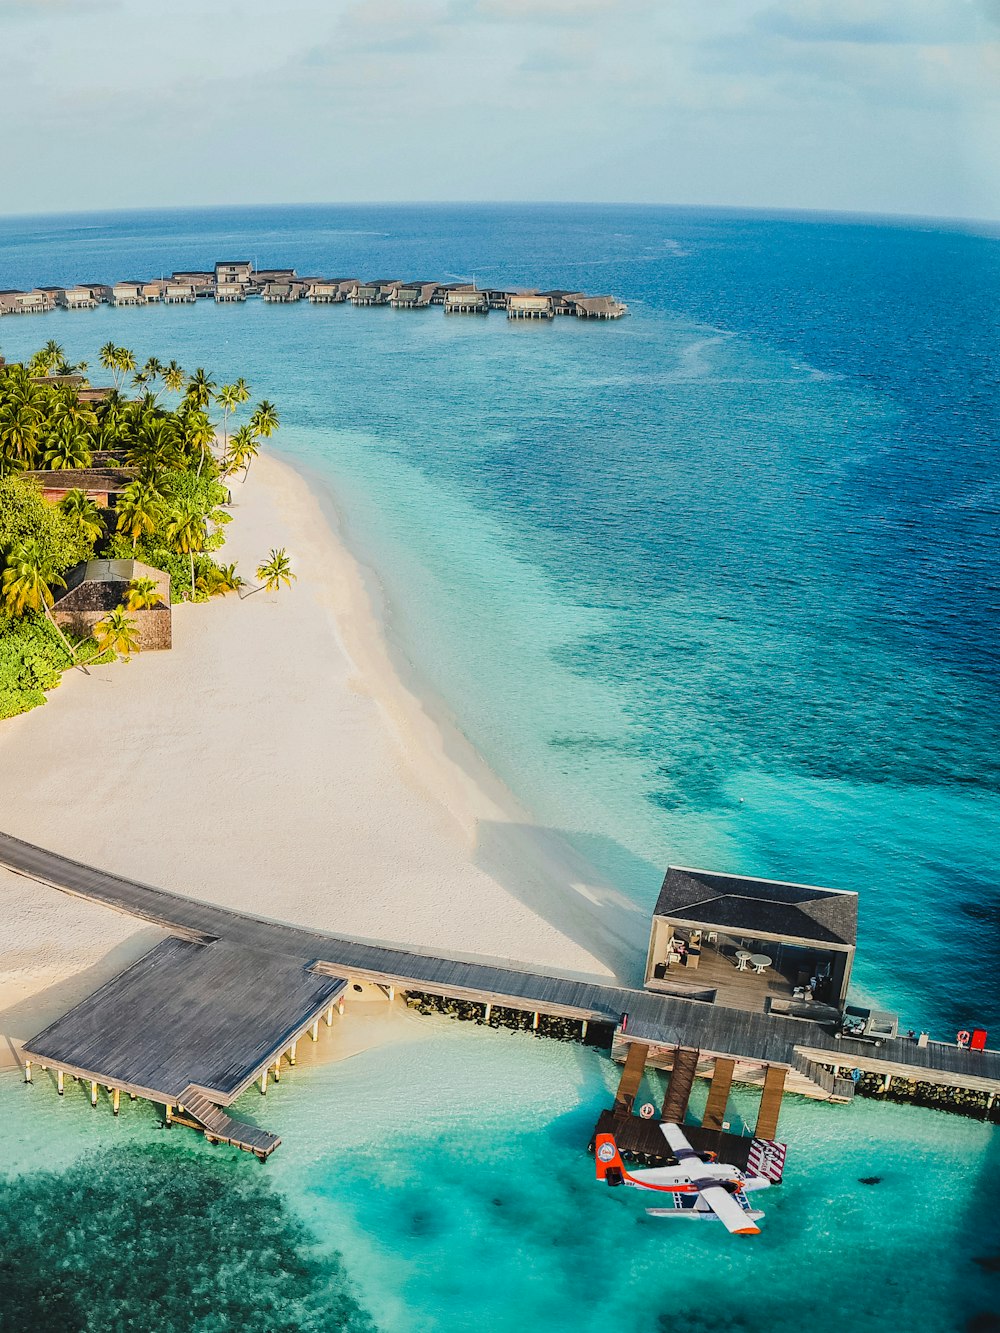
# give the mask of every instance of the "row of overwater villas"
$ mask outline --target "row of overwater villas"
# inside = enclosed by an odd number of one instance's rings
[[[298,277],[294,269],[255,270],[249,261],[219,261],[211,271],[176,271],[168,278],[149,281],[124,281],[113,284],[85,283],[70,287],[39,287],[30,291],[0,290],[0,315],[42,313],[55,309],[93,309],[100,305],[137,306],[156,303],[193,304],[200,299],[213,299],[218,303],[235,303],[256,295],[269,303],[290,303],[305,300],[318,304],[348,303],[357,306],[388,306],[401,309],[438,305],[453,314],[485,314],[494,309],[505,310],[510,319],[551,319],[561,314],[593,319],[615,319],[627,313],[627,306],[612,295],[592,296],[562,289],[546,291],[480,288],[473,284],[451,284],[393,279],[366,281],[355,278]]]

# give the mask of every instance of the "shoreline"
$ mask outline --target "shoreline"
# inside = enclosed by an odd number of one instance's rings
[[[175,606],[175,647],[81,673],[69,672],[49,704],[10,720],[0,730],[0,793],[7,831],[82,860],[198,898],[360,938],[459,952],[482,959],[551,966],[573,975],[602,980],[637,962],[602,903],[622,896],[592,879],[569,847],[529,818],[456,726],[435,716],[435,707],[394,653],[379,576],[349,551],[334,493],[324,478],[267,454],[233,487],[234,519],[225,551],[249,573],[270,545],[286,545],[299,578],[291,589]],[[0,908],[12,923],[0,951],[0,1063],[11,1063],[14,1047],[155,943],[147,926],[14,876],[0,875]]]

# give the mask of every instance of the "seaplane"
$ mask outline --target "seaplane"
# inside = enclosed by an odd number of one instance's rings
[[[731,1234],[760,1234],[758,1223],[765,1214],[751,1206],[748,1194],[770,1187],[771,1181],[763,1176],[749,1174],[731,1165],[719,1162],[713,1153],[702,1158],[692,1147],[679,1125],[665,1122],[659,1125],[677,1164],[629,1171],[624,1164],[613,1133],[602,1133],[597,1136],[595,1155],[597,1179],[613,1187],[624,1186],[660,1194],[669,1206],[646,1208],[648,1216],[721,1221]]]

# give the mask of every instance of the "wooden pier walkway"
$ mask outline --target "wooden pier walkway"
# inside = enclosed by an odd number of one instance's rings
[[[770,1065],[792,1072],[794,1090],[827,1099],[833,1086],[832,1068],[854,1069],[952,1087],[1000,1094],[1000,1051],[970,1051],[941,1043],[894,1039],[878,1047],[854,1040],[841,1040],[813,1021],[776,1014],[732,1009],[687,998],[377,944],[367,944],[280,923],[204,903],[101,871],[0,833],[0,865],[44,883],[155,923],[210,954],[222,943],[255,960],[262,998],[258,1012],[262,1023],[285,986],[301,997],[302,978],[309,975],[318,984],[340,985],[345,978],[536,1013],[609,1024],[617,1030],[616,1048],[638,1042],[650,1048],[651,1059],[685,1047],[711,1059],[733,1061],[736,1072],[753,1066],[764,1078]],[[185,1075],[178,1070],[170,1087],[201,1086],[223,1105],[229,1089],[246,1086],[253,1057],[245,1052],[235,1058],[229,1079],[202,1071]],[[27,1044],[34,1051],[45,1041],[66,1038],[62,1054],[69,1063],[84,1030],[66,1025],[75,1010]],[[223,1050],[241,1043],[225,1023],[217,1023],[214,1039]],[[292,1016],[272,1031],[273,1040],[285,1040]],[[140,1082],[153,1074],[140,1061],[131,1074]],[[121,1041],[127,1046],[131,1028],[124,1008]]]

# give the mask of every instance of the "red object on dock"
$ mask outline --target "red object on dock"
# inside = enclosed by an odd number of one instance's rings
[[[975,1028],[972,1033],[970,1043],[970,1049],[982,1051],[986,1048],[987,1034],[987,1030],[979,1028]]]

